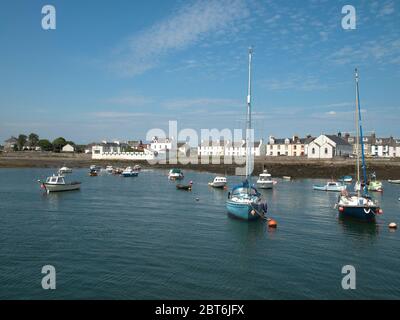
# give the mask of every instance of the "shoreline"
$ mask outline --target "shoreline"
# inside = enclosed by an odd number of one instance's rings
[[[139,164],[144,168],[170,169],[175,167],[179,167],[183,170],[190,170],[218,174],[235,175],[235,169],[244,165],[228,164],[206,164],[202,163],[196,164],[151,164],[146,161],[112,160],[92,160],[91,155],[83,154],[54,154],[31,152],[22,152],[19,153],[0,154],[0,168],[59,168],[65,165],[72,168],[89,168],[90,165],[98,165],[104,167],[108,165],[123,167],[135,164]],[[255,159],[253,175],[257,175],[262,172],[263,168],[267,169],[274,177],[290,176],[295,179],[304,178],[338,178],[344,175],[350,175],[354,176],[355,170],[355,159],[341,159],[317,160],[304,158],[300,159],[296,159],[284,157],[275,158],[267,157],[260,157]],[[367,172],[376,172],[378,179],[384,180],[391,179],[400,179],[400,159],[367,159]]]

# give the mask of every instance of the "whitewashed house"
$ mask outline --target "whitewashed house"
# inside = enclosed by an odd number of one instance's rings
[[[376,138],[373,145],[371,147],[371,155],[375,157],[395,157],[396,152],[395,151],[395,146],[396,142],[394,138],[392,137],[388,138]]]
[[[335,135],[321,135],[308,144],[307,157],[311,159],[329,159],[338,156],[350,156],[353,152],[353,147],[345,140],[339,136]]]
[[[73,153],[75,150],[74,146],[73,146],[70,144],[66,144],[61,150],[61,152],[69,153]]]
[[[225,143],[223,140],[217,141],[202,140],[200,144],[197,149],[198,156],[224,156],[225,152]]]
[[[101,160],[152,160],[157,158],[157,153],[154,151],[146,148],[139,152],[139,151],[132,152],[128,151],[131,147],[127,144],[118,142],[118,141],[111,143],[104,141],[100,144],[92,145],[92,159]]]
[[[224,155],[227,156],[246,156],[247,151],[246,142],[247,141],[243,140],[239,142],[237,142],[227,141],[226,145],[225,146]],[[254,143],[250,148],[250,154],[254,156],[261,156],[261,151],[263,147],[263,141],[261,138],[261,140],[254,142]]]
[[[306,138],[299,138],[298,136],[294,136],[291,138],[278,139],[270,135],[268,144],[266,146],[266,156],[288,156],[295,157],[306,156],[307,152],[308,144],[314,139],[310,135]]]
[[[153,137],[151,142],[150,143],[150,149],[157,152],[158,153],[165,153],[169,150],[172,150],[173,146],[173,137],[171,138],[160,138],[156,136],[154,137]]]

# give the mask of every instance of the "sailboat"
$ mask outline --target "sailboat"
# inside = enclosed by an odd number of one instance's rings
[[[350,217],[373,222],[377,214],[381,214],[382,211],[377,202],[370,197],[368,193],[368,186],[360,181],[360,157],[359,146],[361,141],[362,171],[363,181],[367,181],[367,177],[365,159],[363,139],[363,134],[361,116],[361,112],[359,94],[359,80],[358,71],[356,68],[355,72],[356,94],[356,120],[357,138],[356,151],[357,155],[356,159],[357,163],[356,168],[357,179],[356,184],[362,186],[362,188],[356,188],[356,194],[350,194],[344,191],[339,195],[337,204],[336,204],[340,216],[345,217]]]
[[[246,145],[246,179],[239,185],[235,186],[229,194],[226,203],[227,212],[234,217],[246,220],[255,220],[261,217],[265,217],[267,210],[267,204],[262,202],[261,195],[254,186],[251,185],[251,172],[252,170],[250,162],[251,152],[250,151],[251,138],[250,134],[251,128],[251,66],[253,49],[249,47],[248,78],[247,112]]]

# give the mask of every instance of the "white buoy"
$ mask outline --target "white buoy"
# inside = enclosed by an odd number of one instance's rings
[[[389,224],[389,228],[392,229],[397,229],[397,224],[393,222]]]

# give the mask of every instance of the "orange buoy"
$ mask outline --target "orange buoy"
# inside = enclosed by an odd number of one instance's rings
[[[268,222],[268,227],[272,228],[276,228],[277,227],[277,223],[274,219],[270,219]]]
[[[389,228],[392,229],[397,229],[397,224],[393,222],[389,224]]]
[[[339,209],[339,212],[344,212],[344,207],[339,206],[341,207],[337,208]]]

